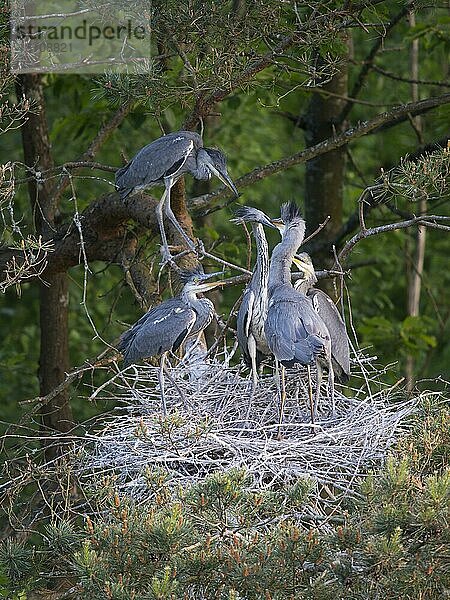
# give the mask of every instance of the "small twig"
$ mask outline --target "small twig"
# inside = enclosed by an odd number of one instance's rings
[[[330,221],[331,217],[329,214],[324,221],[308,236],[303,240],[302,245],[304,245],[318,234],[321,230],[325,228],[329,221]]]

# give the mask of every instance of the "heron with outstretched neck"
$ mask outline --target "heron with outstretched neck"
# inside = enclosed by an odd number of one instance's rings
[[[256,243],[256,261],[251,279],[245,289],[237,317],[237,338],[245,363],[251,367],[252,377],[252,396],[256,387],[258,378],[258,368],[265,356],[271,355],[264,331],[264,327],[267,314],[268,303],[267,288],[269,273],[269,254],[267,241],[264,230],[264,226],[275,228],[270,219],[260,209],[244,206],[237,209],[234,213],[235,217],[230,221],[237,223],[250,222]]]
[[[294,257],[293,261],[300,273],[301,277],[295,281],[294,288],[306,295],[311,301],[314,309],[325,324],[329,332],[331,344],[331,360],[335,379],[341,382],[348,381],[350,374],[350,355],[349,340],[344,320],[332,299],[325,292],[318,288],[314,287],[317,282],[317,278],[311,257],[306,253],[300,253]],[[319,362],[320,374],[318,377],[319,381],[318,385],[320,388],[320,381],[322,377],[320,360]],[[317,404],[314,409],[317,410]]]
[[[164,390],[164,371],[165,361],[169,352],[176,352],[187,339],[195,336],[199,337],[203,331],[210,323],[214,315],[214,305],[209,299],[196,297],[198,293],[205,292],[221,285],[223,281],[208,282],[207,280],[220,273],[205,274],[201,268],[183,271],[178,275],[184,284],[181,292],[178,296],[171,298],[152,308],[144,315],[127,331],[122,334],[118,344],[118,350],[123,354],[125,367],[138,362],[142,359],[160,355],[159,381],[163,411],[166,415],[166,404]]]
[[[189,131],[178,131],[161,137],[141,149],[128,164],[117,170],[115,178],[117,189],[122,199],[136,191],[159,185],[164,185],[165,190],[156,208],[156,214],[162,241],[163,261],[168,262],[172,261],[163,222],[163,211],[184,240],[190,250],[195,251],[195,245],[180,225],[173,212],[170,203],[170,197],[171,189],[178,179],[189,172],[195,178],[201,180],[208,180],[213,175],[217,176],[237,197],[239,194],[227,170],[225,155],[220,150],[203,147],[202,137],[197,133]]]
[[[281,220],[272,220],[282,233],[282,241],[273,249],[270,261],[268,288],[268,310],[265,325],[265,333],[268,345],[277,362],[281,364],[280,411],[278,430],[278,437],[280,437],[286,393],[285,388],[285,368],[301,364],[308,367],[308,373],[310,378],[310,366],[323,359],[329,367],[329,383],[333,404],[334,402],[334,387],[333,370],[331,364],[331,346],[329,333],[324,323],[315,311],[309,298],[304,294],[294,288],[291,282],[291,268],[294,257],[304,238],[305,232],[305,223],[296,204],[291,202],[283,204],[281,208]],[[311,420],[314,421],[314,409],[312,396],[310,391]]]

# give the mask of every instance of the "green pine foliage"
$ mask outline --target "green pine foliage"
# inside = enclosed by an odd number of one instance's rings
[[[252,490],[249,477],[242,471],[218,473],[187,490],[174,493],[163,470],[148,470],[147,483],[156,492],[154,503],[139,506],[109,490],[99,490],[97,516],[86,517],[82,525],[62,521],[46,526],[41,543],[33,548],[7,540],[1,550],[1,570],[8,580],[10,594],[38,585],[45,588],[64,578],[73,596],[92,600],[165,600],[195,598],[295,599],[322,600],[341,598],[356,600],[382,598],[388,600],[442,599],[448,588],[450,473],[447,467],[450,443],[448,406],[425,401],[411,423],[410,432],[400,440],[384,466],[366,477],[356,498],[341,500],[318,529],[304,509],[316,492],[313,482],[300,480],[295,484],[264,492]]]

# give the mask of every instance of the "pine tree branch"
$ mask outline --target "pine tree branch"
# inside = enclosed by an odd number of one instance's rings
[[[392,123],[398,123],[402,120],[406,120],[408,116],[421,114],[439,106],[450,103],[450,93],[415,102],[411,102],[397,107],[389,111],[381,113],[369,121],[365,121],[354,127],[348,129],[342,133],[308,148],[293,155],[254,169],[236,180],[237,189],[243,188],[269,176],[273,175],[288,168],[305,162],[315,157],[329,152],[350,143],[359,138],[382,128]],[[229,191],[221,187],[218,191],[194,198],[189,201],[190,208],[198,210],[208,206],[212,201],[230,197]]]
[[[122,122],[126,117],[130,111],[133,104],[131,100],[122,105],[112,116],[107,123],[102,126],[88,147],[75,163],[83,163],[92,160],[101,147],[112,133]],[[58,183],[54,191],[55,201],[57,201],[61,196],[70,183],[70,177],[65,176]]]
[[[386,27],[384,35],[379,37],[373,45],[365,60],[355,83],[350,94],[349,93],[350,98],[343,108],[337,120],[337,123],[343,123],[354,105],[354,99],[356,99],[360,92],[373,66],[374,61],[377,54],[381,48],[388,33],[397,25],[400,20],[408,14],[412,2],[407,2],[405,5]]]

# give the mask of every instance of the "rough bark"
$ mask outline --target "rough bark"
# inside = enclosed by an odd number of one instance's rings
[[[40,282],[40,334],[39,381],[41,395],[45,395],[63,381],[65,372],[69,371],[68,340],[68,285],[66,273],[47,274],[44,283]],[[35,110],[21,127],[25,165],[40,171],[54,167],[45,110],[44,92],[41,75],[26,74],[19,77],[17,86],[18,95],[35,100]],[[47,180],[37,184],[35,179],[31,179],[28,184],[31,207],[37,234],[42,236],[44,241],[53,238],[59,219],[58,207],[51,186],[51,182]],[[62,432],[69,430],[72,426],[72,414],[67,390],[64,390],[46,406],[41,415],[43,428],[48,428]]]
[[[346,157],[345,149],[339,148],[330,152],[316,157],[306,163],[305,192],[305,218],[307,226],[307,233],[314,231],[329,215],[331,219],[321,234],[323,239],[331,243],[336,237],[342,225],[343,186]],[[312,147],[342,132],[342,130],[336,131],[335,123],[343,108],[346,101],[333,95],[325,96],[319,93],[314,93],[310,100],[305,118],[305,141],[308,148]],[[330,82],[324,85],[324,89],[340,96],[347,96],[348,74],[346,61]],[[316,264],[324,267],[331,264],[332,256],[329,247],[315,255]]]

